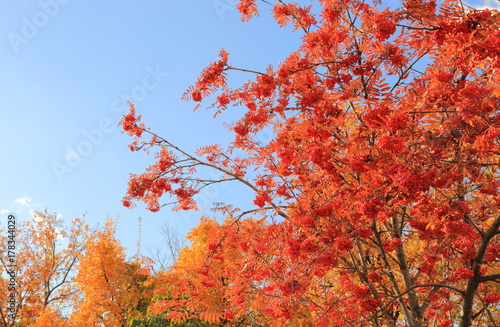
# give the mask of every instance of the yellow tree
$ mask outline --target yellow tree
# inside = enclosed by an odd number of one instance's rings
[[[151,289],[154,284],[152,278],[149,277],[150,260],[143,260],[144,266],[137,258],[131,262],[127,261],[124,249],[115,237],[116,222],[108,218],[103,228],[95,233],[94,237],[87,239],[85,252],[81,257],[76,278],[77,287],[80,293],[80,301],[76,306],[71,318],[72,323],[76,326],[124,326],[130,318],[142,316],[145,312],[152,294]]]
[[[33,219],[17,225],[9,226],[8,231],[0,229],[0,263],[4,273],[0,281],[0,301],[9,305],[0,307],[0,326],[68,326],[67,314],[68,310],[75,300],[76,290],[74,280],[74,273],[79,257],[85,246],[85,240],[89,234],[89,228],[80,218],[72,221],[70,227],[66,227],[60,217],[45,210],[34,214]]]
[[[155,292],[163,297],[153,303],[150,309],[153,313],[161,314],[167,311],[165,317],[177,322],[186,321],[206,322],[212,325],[221,326],[262,326],[267,325],[267,320],[256,307],[240,305],[244,303],[260,303],[264,284],[263,279],[251,281],[247,278],[250,272],[254,267],[255,257],[243,251],[260,246],[251,240],[251,234],[257,234],[262,231],[265,224],[264,220],[247,219],[242,221],[230,218],[222,224],[209,217],[202,217],[199,225],[191,230],[187,238],[190,244],[182,249],[175,264],[163,274],[162,280],[165,287],[159,288]],[[266,271],[252,271],[254,273],[270,276]],[[248,240],[242,244],[242,238]]]

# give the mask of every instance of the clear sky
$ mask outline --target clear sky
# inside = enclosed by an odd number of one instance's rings
[[[196,224],[201,213],[172,213],[167,207],[156,214],[146,211],[140,203],[133,211],[122,206],[121,198],[125,194],[129,173],[141,173],[154,159],[142,153],[131,153],[126,146],[131,141],[117,126],[128,100],[134,102],[145,123],[174,143],[192,150],[201,145],[226,142],[230,139],[221,124],[223,120],[233,121],[237,116],[237,111],[214,121],[211,111],[201,110],[193,112],[194,104],[180,99],[186,88],[194,83],[201,70],[217,57],[221,47],[231,53],[230,62],[235,66],[259,70],[283,57],[297,46],[298,39],[276,25],[267,14],[249,23],[242,23],[233,0],[214,0],[179,1],[163,0],[123,1],[42,0],[38,1],[11,1],[0,4],[0,79],[1,105],[0,154],[1,158],[0,181],[0,223],[5,224],[8,210],[16,213],[19,220],[30,219],[30,210],[47,210],[60,213],[67,220],[86,215],[86,220],[93,226],[108,216],[120,216],[117,235],[132,256],[136,250],[138,216],[143,217],[143,255],[160,240],[159,229],[166,218],[183,233]],[[201,196],[204,203],[237,198],[230,187],[208,188]],[[241,73],[241,82],[252,76]]]
[[[154,159],[141,153],[131,153],[126,146],[131,141],[117,126],[127,100],[134,102],[145,123],[162,136],[187,149],[193,150],[202,145],[228,142],[230,138],[220,122],[236,120],[238,109],[214,120],[210,111],[191,111],[195,104],[180,100],[185,89],[195,81],[201,70],[216,58],[221,48],[229,52],[231,66],[263,71],[269,64],[276,64],[299,45],[300,35],[278,27],[269,16],[269,5],[261,3],[261,17],[243,24],[235,7],[237,0],[144,0],[140,1],[118,0],[42,0],[38,1],[5,1],[0,4],[0,124],[0,223],[5,227],[8,212],[14,212],[20,220],[30,219],[30,210],[47,210],[60,213],[67,220],[84,216],[91,226],[104,221],[105,216],[120,217],[117,234],[130,256],[136,253],[138,216],[143,220],[142,253],[148,255],[147,250],[162,240],[158,231],[166,219],[183,234],[196,224],[201,213],[173,213],[167,207],[156,213],[147,212],[141,204],[132,210],[123,207],[120,201],[126,190],[129,173],[141,173]],[[252,202],[240,188],[219,186],[205,189],[200,196],[202,202],[208,205],[212,202],[233,202],[247,208]],[[233,82],[238,84],[253,76],[244,73],[235,75]],[[489,0],[489,5],[498,5],[498,1]]]

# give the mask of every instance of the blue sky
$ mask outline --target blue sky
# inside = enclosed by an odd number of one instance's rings
[[[132,210],[123,207],[120,201],[126,190],[129,173],[141,173],[154,159],[142,153],[131,153],[126,146],[131,141],[117,126],[127,100],[134,102],[145,123],[162,136],[191,151],[202,145],[228,142],[230,137],[220,123],[237,119],[239,112],[235,109],[213,120],[211,111],[192,111],[194,104],[180,100],[185,89],[195,81],[201,70],[216,58],[221,48],[229,52],[231,66],[263,71],[269,64],[275,64],[298,46],[300,35],[278,27],[271,19],[267,5],[261,4],[261,17],[243,24],[235,7],[236,0],[206,0],[184,1],[159,0],[125,1],[40,0],[36,1],[9,1],[0,5],[0,82],[1,98],[0,159],[0,224],[7,222],[7,212],[14,212],[20,220],[30,219],[30,210],[47,210],[60,213],[67,220],[85,215],[91,227],[104,220],[105,216],[120,217],[117,236],[128,249],[126,254],[135,255],[138,230],[137,216],[143,217],[142,254],[149,255],[147,250],[162,240],[158,231],[166,219],[183,234],[196,224],[201,213],[173,213],[167,208],[157,213],[147,212],[141,204]],[[208,207],[211,202],[232,202],[248,209],[252,202],[247,193],[237,186],[219,184],[202,192],[199,200]],[[253,76],[243,73],[234,75],[233,83],[239,84]]]
[[[0,9],[0,87],[2,95],[0,141],[1,154],[0,185],[0,223],[5,225],[8,211],[16,213],[19,220],[30,219],[30,210],[47,210],[60,213],[67,221],[85,214],[90,226],[102,222],[106,216],[120,217],[117,235],[132,256],[136,250],[138,215],[143,219],[142,253],[148,255],[147,249],[162,241],[158,231],[165,219],[183,234],[196,224],[201,213],[174,213],[166,208],[157,213],[147,212],[141,204],[132,210],[123,207],[120,201],[126,190],[129,173],[139,173],[154,160],[142,153],[131,153],[127,147],[130,140],[117,126],[127,100],[134,102],[145,123],[167,139],[192,151],[201,145],[228,142],[230,138],[220,122],[236,120],[238,112],[233,112],[214,120],[210,111],[202,110],[193,113],[194,104],[180,100],[185,89],[195,81],[201,70],[217,57],[221,47],[230,52],[233,66],[261,70],[283,57],[297,46],[297,38],[274,24],[265,10],[260,18],[243,24],[232,0],[161,1],[157,0],[121,1],[42,0],[38,1],[14,1],[2,4]],[[248,201],[241,201],[245,196],[241,189],[223,185],[208,189],[200,195],[202,202],[208,206],[212,201],[240,201],[244,207]],[[239,84],[252,76],[242,73],[233,80]]]

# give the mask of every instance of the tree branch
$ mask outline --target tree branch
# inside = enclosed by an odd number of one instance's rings
[[[468,280],[464,296],[464,300],[461,320],[460,327],[470,327],[473,318],[472,314],[473,306],[474,299],[476,290],[481,282],[480,269],[488,246],[491,240],[497,233],[500,227],[500,214],[493,222],[492,224],[484,234],[480,245],[477,251],[476,257],[473,259],[472,266],[472,270],[475,275]]]
[[[495,275],[481,276],[479,279],[479,283],[481,283],[491,281],[500,281],[500,274],[493,274]]]

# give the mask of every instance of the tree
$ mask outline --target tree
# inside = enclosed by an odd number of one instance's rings
[[[240,279],[245,277],[242,259],[243,252],[240,248],[237,238],[231,240],[232,246],[224,246],[217,250],[219,244],[232,237],[242,236],[236,230],[236,226],[229,224],[220,224],[208,217],[202,217],[199,225],[190,232],[187,238],[191,245],[181,251],[176,262],[171,269],[166,271],[162,279],[166,285],[173,285],[166,288],[168,296],[154,302],[150,309],[153,313],[160,314],[168,312],[165,316],[173,321],[203,321],[220,326],[260,326],[267,320],[258,311],[250,310],[233,305],[229,299],[238,295],[237,302],[256,303],[255,293],[249,285],[241,285]],[[241,223],[250,231],[257,232],[257,227],[263,223],[248,219]],[[165,288],[157,291],[164,293]],[[184,296],[189,293],[189,297]]]
[[[162,239],[159,244],[156,244],[153,249],[149,249],[151,259],[155,261],[155,266],[154,270],[157,272],[165,271],[169,269],[176,260],[178,258],[179,254],[185,245],[185,241],[183,237],[175,227],[171,227],[166,220],[162,225],[160,231],[161,236],[162,234]]]
[[[75,302],[77,290],[74,281],[76,266],[79,261],[80,254],[85,247],[85,241],[89,234],[89,227],[80,218],[72,221],[70,227],[65,226],[63,220],[55,213],[51,214],[46,210],[34,214],[32,220],[24,222],[14,230],[13,234],[1,232],[0,244],[1,248],[0,257],[3,274],[1,280],[2,285],[0,294],[2,303],[6,303],[11,297],[15,300],[9,302],[8,310],[3,305],[0,309],[0,325],[5,326],[68,326],[68,311]],[[9,315],[10,309],[14,309],[14,315]],[[11,243],[15,248],[8,248]]]
[[[86,250],[82,255],[75,280],[80,294],[80,300],[76,306],[71,318],[72,323],[76,326],[124,326],[130,319],[144,316],[152,295],[154,281],[150,274],[151,261],[144,257],[143,264],[137,258],[133,261],[127,261],[123,248],[115,237],[116,223],[108,217],[102,230],[97,231],[94,237],[87,239]]]
[[[227,220],[217,228],[225,232],[206,231],[210,242],[204,247],[205,260],[197,260],[182,279],[181,264],[173,268],[183,293],[163,307],[179,312],[203,312],[205,303],[198,302],[199,307],[179,306],[180,298],[191,304],[213,288],[196,285],[185,287],[187,281],[203,283],[203,278],[190,279],[190,273],[209,270],[231,280],[216,312],[230,309],[237,321],[250,311],[262,314],[271,326],[495,326],[500,319],[499,158],[500,114],[500,14],[494,10],[476,10],[459,1],[406,0],[395,10],[378,1],[371,3],[355,0],[316,1],[310,7],[278,0],[271,8],[276,22],[282,26],[292,25],[303,44],[277,66],[262,72],[230,66],[227,51],[221,50],[218,60],[209,65],[182,98],[198,102],[197,109],[205,98],[216,99],[210,107],[216,115],[233,106],[245,109],[242,118],[228,125],[235,138],[227,150],[218,145],[203,146],[193,155],[144,126],[133,105],[120,124],[133,139],[131,150],[157,151],[155,162],[141,175],[131,175],[124,205],[130,207],[143,200],[153,212],[161,209],[160,198],[173,196],[176,210],[196,210],[196,194],[211,183],[238,182],[254,191],[255,196],[245,211],[222,204],[214,204],[214,209],[223,212]],[[259,14],[256,0],[243,0],[237,5],[244,21]],[[249,73],[256,76],[241,87],[232,90],[228,82],[228,73]],[[220,180],[208,179],[203,173],[205,167],[225,174]],[[271,130],[275,138],[264,144],[258,137],[263,130]],[[190,245],[198,252],[203,243]],[[218,261],[224,262],[224,271],[217,268]],[[239,149],[247,155],[235,156]],[[259,225],[249,224],[255,218]]]
[[[0,300],[5,304],[0,307],[0,325],[8,327],[22,327],[26,326],[43,327],[50,326],[59,327],[100,326],[104,323],[108,326],[123,326],[130,320],[146,316],[146,312],[153,295],[152,291],[155,287],[155,279],[150,273],[153,261],[145,257],[126,259],[123,248],[115,238],[115,226],[113,221],[108,219],[102,230],[92,229],[81,219],[75,219],[67,226],[59,215],[46,211],[34,213],[32,220],[23,222],[14,228],[0,229],[0,260],[2,271],[0,278]]]

